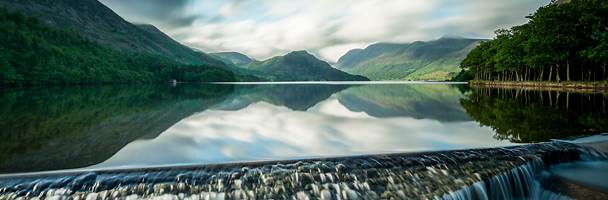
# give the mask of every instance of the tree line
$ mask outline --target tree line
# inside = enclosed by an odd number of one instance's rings
[[[530,21],[525,24],[507,29],[496,30],[496,37],[491,40],[482,42],[479,46],[472,50],[459,66],[463,69],[456,79],[460,80],[513,81],[603,81],[608,79],[607,73],[608,57],[608,0],[572,0],[570,1],[554,1],[547,5],[540,8],[532,15],[527,17]]]
[[[10,12],[0,7],[0,85],[23,84],[46,84],[50,83],[65,84],[142,82],[156,82],[173,80],[186,81],[233,81],[237,78],[233,72],[218,67],[206,65],[186,65],[162,56],[140,53],[131,53],[115,50],[92,41],[80,35],[76,31],[49,27],[38,20],[18,12]]]

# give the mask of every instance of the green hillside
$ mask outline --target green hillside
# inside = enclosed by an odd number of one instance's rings
[[[151,82],[168,81],[174,79],[182,81],[232,81],[236,80],[234,73],[225,69],[205,64],[199,65],[186,65],[165,57],[146,53],[137,53],[117,51],[112,48],[101,45],[82,36],[78,32],[50,27],[35,18],[28,17],[20,13],[12,13],[0,8],[0,61],[0,84],[29,84],[52,83],[106,83],[129,82]]]
[[[370,46],[364,49],[358,49],[352,50],[339,59],[337,66],[340,69],[353,74],[362,75],[374,80],[449,80],[460,71],[458,67],[460,63],[466,56],[470,50],[477,46],[481,40],[475,39],[447,38],[442,38],[434,41],[424,42],[417,42],[406,44],[378,43]]]
[[[25,14],[25,15],[38,18],[43,24],[53,27],[63,29],[71,29],[88,39],[116,50],[133,53],[142,53],[160,55],[164,57],[172,59],[185,64],[206,64],[219,66],[224,64],[212,57],[201,52],[197,52],[190,48],[181,44],[167,36],[159,30],[151,25],[135,25],[126,21],[107,7],[96,0],[1,0],[0,6],[12,11],[18,11]]]
[[[318,59],[312,55],[305,51],[294,51],[283,56],[279,56],[263,61],[253,62],[247,65],[242,66],[243,68],[256,71],[262,74],[265,74],[268,79],[274,81],[363,81],[368,79],[362,76],[352,75],[339,70],[332,67],[327,63]]]

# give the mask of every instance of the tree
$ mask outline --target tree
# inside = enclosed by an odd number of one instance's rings
[[[560,3],[554,2],[540,8],[532,15],[528,17],[530,21],[523,25],[514,27],[508,30],[497,30],[495,39],[483,43],[473,50],[461,63],[461,67],[472,71],[476,80],[498,80],[503,81],[507,80],[526,81],[532,80],[541,81],[559,81],[563,80],[572,81],[606,80],[608,77],[605,71],[607,63],[606,51],[607,47],[606,43],[608,32],[608,1],[602,0],[573,0],[568,3]]]

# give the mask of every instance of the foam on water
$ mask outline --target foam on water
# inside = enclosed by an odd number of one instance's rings
[[[438,199],[567,199],[567,197],[542,189],[537,174],[549,165],[585,159],[606,159],[604,155],[574,144],[554,142],[504,148],[450,151],[409,154],[395,154],[292,161],[283,161],[182,167],[122,170],[100,170],[96,171],[39,175],[33,174],[0,178],[0,199],[40,198],[49,199],[256,199]]]

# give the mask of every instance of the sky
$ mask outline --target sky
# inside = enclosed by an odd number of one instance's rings
[[[453,37],[492,38],[496,29],[522,24],[528,21],[525,17],[541,6],[548,4],[550,0],[99,0],[125,19],[134,23],[152,24],[183,44],[207,52],[217,52],[230,51],[241,52],[260,61],[275,56],[283,55],[294,50],[307,50],[320,58],[334,63],[348,51],[355,48],[364,48],[372,43],[385,42],[404,43],[437,39],[444,36]]]

